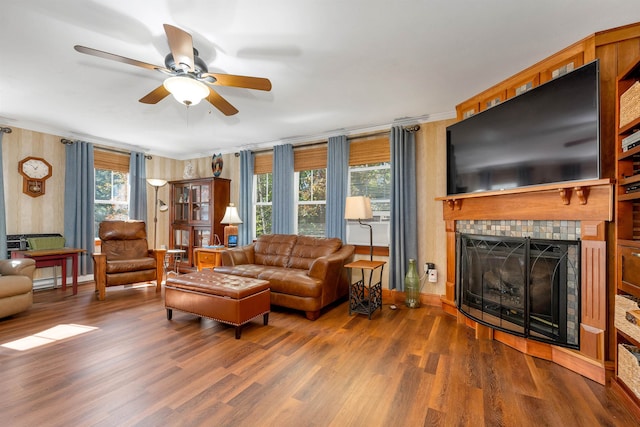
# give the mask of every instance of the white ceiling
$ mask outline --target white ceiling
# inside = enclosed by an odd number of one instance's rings
[[[456,104],[594,32],[640,21],[638,0],[359,0],[101,0],[0,0],[2,20],[0,28],[0,125],[12,126],[179,159],[184,159],[288,142],[293,143],[387,128],[392,124],[452,117]],[[217,86],[218,92],[240,111],[228,118],[205,101],[188,109],[170,97],[152,106],[137,101],[162,83],[162,73],[82,54],[72,48],[78,44],[162,66],[169,49],[163,27],[166,22],[192,33],[195,46],[211,72],[264,77],[272,80],[272,92]]]

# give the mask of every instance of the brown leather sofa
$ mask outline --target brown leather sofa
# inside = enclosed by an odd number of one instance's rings
[[[164,269],[164,256],[167,250],[149,250],[146,236],[146,224],[142,221],[104,221],[99,224],[99,237],[101,241],[101,253],[93,253],[94,267],[94,277],[99,300],[104,300],[106,293],[106,287],[152,281],[156,281],[156,291],[160,292]]]
[[[261,236],[253,243],[243,247],[226,250],[221,254],[222,266],[215,267],[216,272],[268,280],[271,287],[271,304],[305,311],[306,317],[311,320],[318,319],[322,308],[348,294],[348,277],[344,265],[352,261],[355,249],[353,245],[343,245],[339,238],[320,238],[305,236],[274,234]]]
[[[0,260],[0,319],[24,311],[31,307],[33,302],[33,283],[32,279],[36,266],[35,260],[29,258]]]

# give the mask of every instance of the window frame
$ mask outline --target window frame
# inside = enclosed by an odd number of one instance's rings
[[[390,247],[390,210],[386,211],[373,209],[373,218],[369,219],[357,220],[347,220],[347,230],[346,243],[358,245],[369,244],[367,231],[367,242],[359,240],[353,242],[353,236],[361,237],[362,232],[360,222],[370,225],[373,229],[373,242],[374,246]],[[377,170],[391,170],[391,164],[389,160],[385,162],[372,163],[357,165],[349,165],[348,188],[348,196],[352,196],[352,173],[357,172]],[[390,207],[390,187],[389,189],[389,198],[381,199],[382,198],[372,199],[370,194],[355,194],[355,195],[371,197],[372,208],[381,203],[387,203]]]
[[[294,214],[296,219],[294,227],[294,233],[298,235],[299,229],[299,207],[302,206],[320,205],[324,205],[325,217],[326,219],[326,186],[325,189],[325,198],[321,200],[301,201],[300,198],[300,173],[307,171],[325,170],[325,178],[326,180],[327,168],[325,167],[323,168],[317,168],[311,169],[301,170],[294,172],[295,199]],[[324,232],[322,236],[318,235],[311,234],[311,236],[322,237],[326,237],[326,222],[323,226],[323,230]]]
[[[129,172],[129,166],[130,156],[126,154],[102,149],[96,147],[94,151],[94,194],[93,198],[94,202],[94,229],[96,233],[95,239],[98,240],[98,236],[97,232],[99,225],[96,213],[96,208],[100,205],[126,205],[126,219],[129,219],[131,190]],[[98,189],[96,174],[98,170],[107,171],[111,171],[111,181],[113,182],[114,173],[122,173],[126,180],[126,201],[120,201],[113,198],[113,183],[111,186],[111,199],[107,201],[103,199],[98,200],[96,197]]]

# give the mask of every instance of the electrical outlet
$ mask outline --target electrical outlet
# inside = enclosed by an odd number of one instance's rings
[[[433,269],[430,269],[428,272],[428,281],[432,283],[437,283],[437,270]]]

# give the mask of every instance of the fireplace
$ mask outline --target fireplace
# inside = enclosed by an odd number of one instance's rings
[[[499,330],[520,336],[571,348],[579,348],[580,300],[580,240],[550,240],[525,237],[489,236],[457,233],[456,268],[457,307],[465,315],[478,322]]]

